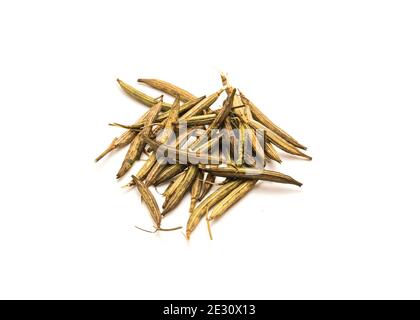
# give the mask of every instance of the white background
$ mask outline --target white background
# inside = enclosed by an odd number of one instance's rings
[[[0,5],[0,109],[1,115],[0,298],[123,298],[164,299],[237,298],[259,299],[332,298],[420,298],[420,223],[418,197],[419,166],[420,44],[420,7],[417,1],[261,1],[3,1]],[[136,192],[125,192],[114,178],[125,152],[114,154],[97,165],[93,160],[121,130],[107,126],[112,120],[129,124],[147,109],[125,95],[114,80],[118,77],[135,86],[137,77],[166,79],[199,95],[212,93],[220,87],[219,71],[227,71],[233,84],[244,91],[265,113],[309,147],[313,162],[284,157],[284,163],[277,168],[303,182],[303,188],[266,183],[261,184],[213,226],[215,240],[209,241],[204,223],[193,233],[190,243],[178,232],[151,235],[135,229],[135,224],[151,228],[152,222]],[[187,200],[163,222],[166,227],[185,224],[187,217]]]

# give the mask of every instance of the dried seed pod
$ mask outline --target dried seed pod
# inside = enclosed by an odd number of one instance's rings
[[[160,211],[157,203],[156,200],[150,191],[144,184],[143,182],[138,179],[133,174],[132,178],[138,190],[141,195],[142,199],[145,203],[149,210],[151,216],[155,224],[155,231],[153,232],[160,231],[171,231],[176,230],[181,228],[182,227],[178,227],[169,229],[165,229],[161,228],[161,224],[162,216],[160,213]],[[148,231],[140,228],[138,228],[144,231]]]
[[[244,181],[229,194],[220,201],[213,209],[208,219],[210,221],[220,217],[231,207],[241,199],[248,193],[251,191],[257,182],[258,181]]]
[[[236,164],[237,166],[241,166],[244,162],[244,152],[246,135],[245,134],[246,130],[246,126],[244,125],[242,121],[239,121],[239,132],[238,147],[237,145],[238,151],[238,157],[236,161]]]
[[[121,148],[131,143],[136,136],[137,134],[138,133],[134,130],[129,130],[125,131],[119,138],[115,138],[107,149],[98,156],[95,160],[97,162],[110,152],[116,149]],[[136,125],[140,123],[145,119],[146,115],[147,114],[144,114],[133,124]]]
[[[276,171],[267,170],[263,169],[247,168],[225,168],[214,166],[205,166],[199,165],[200,169],[204,171],[209,172],[216,176],[249,180],[262,180],[275,182],[280,183],[291,184],[296,185],[300,187],[303,184],[289,176]]]
[[[172,164],[174,165],[169,165],[164,168],[157,177],[153,184],[157,186],[171,179],[179,174],[185,170],[185,166],[180,164]]]
[[[255,153],[257,159],[263,160],[265,165],[265,155],[263,146],[261,145],[255,132],[248,123],[243,121],[242,124],[245,129],[245,138],[244,143],[251,143],[252,149]],[[252,158],[252,155],[245,151],[249,148],[245,148],[244,152],[244,159],[247,164],[250,158]],[[244,120],[247,121],[247,119]]]
[[[140,169],[136,175],[140,180],[144,180],[155,165],[158,161],[156,153],[152,153],[149,157],[148,159]],[[184,135],[180,136],[176,142],[176,146],[180,146],[187,140],[189,136],[195,130],[188,130]],[[135,182],[131,181],[127,186],[128,187],[133,186]]]
[[[279,163],[283,162],[282,161],[278,153],[271,143],[265,141],[265,154],[271,159]]]
[[[193,183],[191,189],[191,200],[189,212],[191,213],[194,209],[198,200],[198,198],[200,195],[202,191],[203,185],[203,177],[204,175],[202,171],[198,171],[198,172],[194,182]]]
[[[151,107],[155,105],[157,100],[143,93],[131,86],[119,79],[117,79],[117,81],[123,90],[128,94],[143,104],[149,107]],[[162,110],[166,110],[170,109],[170,104],[163,102],[162,105]]]
[[[168,198],[170,197],[170,195],[174,193],[176,189],[178,189],[180,185],[184,179],[187,173],[187,171],[183,171],[180,175],[177,176],[175,180],[173,180],[169,186],[166,189],[162,195]],[[166,200],[163,205],[163,208],[167,207],[166,206]]]
[[[136,137],[134,139],[130,145],[122,164],[116,176],[118,180],[119,179],[128,172],[130,168],[131,168],[135,161],[139,159],[139,149],[141,142],[143,139],[143,137],[141,133],[137,133]]]
[[[147,124],[143,130],[137,134],[130,146],[129,150],[128,150],[124,160],[120,169],[117,174],[117,179],[121,178],[131,168],[135,161],[139,159],[143,151],[145,143],[143,137],[149,135],[152,129],[150,125],[154,122],[157,115],[160,111],[162,107],[162,101],[159,101],[152,107],[147,118]]]
[[[188,240],[192,232],[195,229],[199,222],[211,207],[212,207],[233,191],[242,181],[236,180],[234,181],[230,181],[220,187],[214,192],[205,199],[199,205],[190,215],[187,225],[186,236]]]
[[[208,173],[206,174],[206,178],[204,181],[202,188],[201,193],[198,198],[198,201],[202,201],[202,200],[208,193],[214,184],[215,182],[216,177],[210,173]]]
[[[249,121],[249,123],[253,128],[258,129],[264,130],[270,142],[277,146],[279,148],[288,153],[299,156],[305,158],[312,161],[312,157],[309,156],[302,152],[298,149],[289,143],[281,137],[269,129],[263,126],[262,124],[255,120],[253,120]]]
[[[170,211],[178,205],[184,196],[185,194],[190,188],[195,180],[195,178],[198,172],[199,171],[197,166],[190,166],[187,170],[184,178],[181,183],[178,187],[172,194],[168,195],[165,207],[162,212],[163,217],[164,216]]]
[[[168,155],[175,155],[171,160],[178,161],[182,159],[194,165],[200,163],[221,163],[222,159],[214,157],[214,156],[206,154],[200,154],[183,150],[178,149],[167,145],[161,144],[145,136],[144,139],[152,148],[156,153],[159,148],[163,148],[162,151],[164,150],[168,151]]]
[[[181,105],[179,109],[179,114],[182,114],[189,110],[205,98],[205,96],[201,96],[203,97],[197,98]],[[141,131],[144,127],[146,121],[144,119],[143,121],[135,123],[134,125],[125,125],[117,123],[112,123],[109,125],[113,126],[116,126],[137,131]],[[157,122],[161,122],[166,119],[167,119],[169,115],[171,110],[167,110],[169,111],[162,112],[157,116],[156,120]],[[212,116],[214,118],[215,116],[216,115]]]
[[[173,126],[175,122],[178,118],[180,105],[179,102],[179,97],[177,97],[174,102],[169,115],[165,122],[165,126],[161,134],[157,137],[157,141],[161,143],[166,143],[169,139],[173,133]],[[167,164],[161,164],[160,162],[156,162],[152,169],[149,172],[145,181],[146,186],[151,186],[158,175]]]
[[[202,113],[202,111],[207,109],[217,100],[220,95],[224,90],[225,89],[220,89],[220,90],[207,97],[198,103],[184,114],[180,117],[180,120],[188,120],[190,116],[198,115]]]
[[[214,147],[214,146],[218,145],[219,142],[221,137],[225,134],[223,131],[221,131],[215,135],[212,139],[208,141],[204,144],[201,145],[192,151],[200,153],[208,152],[210,154],[209,150],[210,151],[212,151]]]
[[[177,126],[180,122],[186,122],[187,126],[197,126],[206,125],[212,123],[216,117],[216,115],[215,113],[211,113],[209,114],[193,116],[189,117],[187,121],[183,120],[179,121],[176,122]]]
[[[136,80],[140,83],[143,83],[148,85],[153,88],[161,91],[170,95],[174,97],[179,96],[180,100],[186,102],[192,100],[196,98],[194,95],[187,91],[175,85],[163,80],[155,79],[140,79]]]
[[[151,216],[155,224],[156,229],[160,229],[161,221],[162,217],[160,212],[159,207],[154,197],[150,191],[144,184],[144,183],[134,176],[132,176],[134,182],[142,198],[149,210]]]
[[[235,96],[236,91],[234,88],[225,101],[224,100],[223,106],[221,110],[217,115],[213,122],[209,125],[204,134],[199,137],[190,147],[193,151],[195,147],[198,147],[203,140],[203,139],[207,138],[211,131],[215,129],[215,128],[219,128],[229,114],[231,110],[233,101],[233,99]]]
[[[274,132],[288,142],[294,146],[301,149],[306,150],[307,148],[296,140],[286,132],[275,124],[254,104],[241,93],[240,94],[243,101],[244,101],[246,105],[250,107],[250,110],[255,119],[268,128]]]

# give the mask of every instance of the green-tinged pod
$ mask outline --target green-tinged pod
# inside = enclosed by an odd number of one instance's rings
[[[275,182],[279,183],[290,184],[296,185],[300,187],[303,184],[289,176],[276,171],[262,169],[252,168],[226,168],[214,166],[205,166],[199,165],[200,169],[204,171],[209,172],[214,175],[222,177],[242,179],[249,180],[262,180]]]
[[[153,88],[161,91],[174,97],[179,97],[181,101],[186,102],[192,100],[196,98],[194,95],[187,91],[175,85],[163,80],[155,79],[140,79],[136,80],[140,83],[143,83]]]
[[[119,79],[117,79],[117,81],[121,87],[126,93],[134,98],[138,101],[147,106],[150,107],[154,106],[156,103],[156,99],[151,97],[144,93],[138,90]],[[163,102],[162,105],[162,110],[166,110],[170,109],[170,104]]]
[[[210,209],[219,202],[225,197],[233,191],[241,182],[240,180],[234,180],[236,181],[231,181],[219,187],[216,191],[211,194],[200,203],[198,207],[194,209],[194,210],[190,215],[189,219],[187,223],[186,234],[187,239],[189,239],[192,232],[196,227],[202,218],[205,216],[209,209]]]

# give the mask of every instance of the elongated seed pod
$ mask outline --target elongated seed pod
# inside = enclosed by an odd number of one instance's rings
[[[262,180],[275,182],[280,183],[291,184],[296,185],[300,187],[303,184],[289,176],[276,171],[267,170],[263,169],[247,168],[225,168],[213,166],[205,166],[199,165],[200,169],[204,171],[209,172],[216,176],[226,177],[233,178],[249,180]]]
[[[125,125],[117,123],[113,123],[109,124],[112,126],[116,126],[120,127],[137,131],[139,131],[143,129],[146,121],[144,120],[131,125]],[[204,96],[201,97],[190,101],[180,106],[179,110],[179,114],[183,114],[185,112],[189,110],[206,97]],[[160,122],[168,118],[169,114],[170,114],[170,110],[167,111],[163,112],[161,112],[157,117],[155,121]],[[212,118],[213,120],[216,115],[213,115]],[[209,121],[211,120],[206,120]]]
[[[147,175],[156,163],[157,161],[156,154],[154,153],[152,153],[143,165],[139,170],[136,175],[137,178],[141,180],[144,180]]]
[[[302,152],[298,149],[289,143],[271,130],[263,126],[262,124],[255,120],[252,120],[248,123],[255,129],[261,129],[265,131],[268,139],[270,139],[268,140],[279,148],[288,153],[299,156],[305,158],[312,161],[312,157],[309,156]]]
[[[184,179],[187,173],[187,171],[185,171],[181,173],[183,174],[178,175],[174,181],[167,187],[163,194],[163,196],[168,197],[175,192],[175,191],[180,185]],[[163,208],[167,207],[166,206],[166,201],[163,205]]]
[[[195,229],[199,222],[211,207],[212,207],[220,201],[239,185],[242,181],[236,180],[234,181],[230,181],[225,184],[221,186],[214,192],[201,202],[198,207],[194,209],[194,211],[190,214],[189,219],[187,223],[186,234],[187,239],[189,239],[192,232]]]
[[[136,175],[140,180],[144,180],[155,165],[158,161],[156,152],[152,153],[144,164],[140,169]],[[180,136],[176,142],[176,146],[180,146],[187,140],[189,136],[195,130],[191,129],[184,134]],[[132,180],[131,182],[127,184],[127,187],[133,186],[134,182]]]
[[[123,162],[120,169],[117,174],[117,179],[118,179],[125,175],[132,166],[136,160],[139,160],[144,148],[145,142],[143,137],[149,135],[152,129],[150,125],[154,122],[157,115],[160,111],[162,107],[162,101],[159,101],[152,107],[147,118],[147,122],[148,126],[145,127],[142,132],[139,132],[132,142]]]
[[[166,143],[169,139],[173,133],[173,128],[174,122],[178,119],[180,103],[179,105],[179,97],[177,97],[174,102],[169,115],[165,122],[165,126],[163,130],[159,135],[156,140],[161,143]],[[156,162],[152,169],[149,172],[144,182],[146,186],[152,185],[157,176],[166,165],[167,164],[161,164],[160,162]]]
[[[203,186],[203,172],[200,170],[199,170],[193,183],[191,189],[191,199],[189,212],[191,213],[194,209],[198,200],[199,195],[200,196]]]
[[[119,179],[127,173],[137,159],[139,153],[139,149],[141,142],[143,139],[142,135],[139,131],[134,139],[130,145],[122,164],[116,176],[118,180]]]
[[[235,97],[236,89],[233,89],[226,100],[224,101],[223,106],[221,110],[217,115],[213,122],[209,125],[205,132],[189,147],[193,150],[194,150],[194,148],[199,146],[203,139],[207,138],[210,132],[216,128],[220,127],[220,125],[224,122],[226,118],[229,114],[231,110],[233,102],[233,98]]]
[[[143,182],[139,180],[136,176],[133,175],[132,178],[142,198],[149,210],[151,216],[155,224],[156,229],[160,229],[161,221],[162,217],[160,212],[159,207],[154,197],[150,191],[144,184]]]
[[[180,120],[188,120],[188,118],[192,116],[201,114],[203,110],[207,109],[217,100],[220,95],[224,90],[225,89],[220,89],[220,90],[207,97],[198,103],[184,114],[180,117]]]
[[[223,159],[206,154],[201,154],[187,151],[178,149],[164,144],[161,144],[145,136],[144,139],[152,148],[156,153],[160,147],[162,151],[168,151],[168,156],[172,155],[176,156],[172,158],[173,161],[177,161],[184,160],[194,165],[200,163],[221,163]]]
[[[138,101],[147,106],[150,107],[156,104],[156,99],[153,98],[144,93],[143,93],[131,86],[119,79],[117,79],[117,81],[123,90]],[[163,102],[162,105],[162,110],[166,110],[170,109],[170,104]]]
[[[207,141],[206,143],[202,144],[194,150],[192,151],[196,152],[201,153],[208,152],[210,155],[210,150],[211,152],[213,147],[219,143],[220,139],[225,133],[222,130],[213,136],[212,139]],[[218,147],[217,150],[219,149]]]
[[[264,165],[265,163],[265,156],[264,149],[257,137],[256,133],[247,122],[242,122],[243,127],[244,125],[245,131],[245,143],[251,143],[252,149],[255,153],[257,159],[261,159],[264,160]],[[244,153],[244,160],[248,158],[246,157],[251,157],[252,159],[252,155],[247,152]],[[248,148],[245,148],[245,152],[247,149]]]
[[[180,164],[172,164],[174,165],[169,165],[163,169],[157,177],[153,184],[156,186],[168,181],[179,174],[185,170],[185,166]]]
[[[241,166],[244,162],[244,153],[245,141],[246,135],[245,137],[246,128],[241,120],[240,122],[239,120],[239,130],[238,147],[237,145],[238,151],[238,155],[236,161],[236,165]]]
[[[203,184],[202,188],[201,193],[198,198],[198,201],[202,201],[202,200],[208,193],[211,189],[214,184],[216,177],[210,173],[206,173],[206,178]]]
[[[163,80],[155,79],[139,79],[137,80],[139,83],[143,83],[148,85],[153,88],[161,91],[170,95],[174,97],[179,96],[180,100],[185,102],[196,98],[194,95],[187,91],[175,85]]]
[[[178,205],[184,196],[187,191],[189,190],[192,185],[199,170],[198,171],[198,166],[190,166],[187,170],[184,178],[178,188],[170,195],[168,195],[165,208],[163,209],[162,214],[164,216],[170,211]]]
[[[95,160],[97,162],[110,152],[116,149],[121,148],[131,143],[136,136],[137,134],[138,133],[134,130],[129,130],[125,131],[120,137],[114,139],[107,149],[98,156]],[[140,123],[145,119],[146,115],[147,114],[144,114],[133,124],[136,125]]]
[[[213,220],[221,216],[231,207],[241,199],[248,193],[251,191],[257,182],[256,180],[252,181],[247,181],[243,182],[237,187],[229,194],[220,201],[213,209],[209,216],[209,220]]]
[[[278,153],[271,143],[266,141],[265,142],[265,154],[271,159],[279,163],[283,162],[282,161]]]
[[[224,132],[222,148],[222,153],[226,161],[227,166],[235,166],[236,159],[234,158],[237,157],[237,153],[235,152],[238,145],[237,137],[235,135],[232,123],[232,119],[231,115],[228,115],[225,120],[223,124],[224,128]],[[229,146],[224,145],[225,141],[229,141]],[[233,155],[233,160],[232,157],[232,153]]]
[[[284,139],[295,147],[305,150],[308,149],[303,145],[301,144],[290,135],[270,120],[261,110],[241,93],[240,93],[243,101],[250,107],[250,110],[255,119],[268,128]]]
[[[216,117],[216,115],[215,113],[211,113],[211,114],[200,115],[189,117],[187,121],[183,120],[180,121],[186,121],[187,126],[197,126],[206,125],[212,123]],[[177,120],[176,125],[177,125],[181,122]]]

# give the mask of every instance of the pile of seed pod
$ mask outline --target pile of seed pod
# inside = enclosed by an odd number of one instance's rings
[[[301,186],[300,182],[287,175],[264,168],[268,161],[282,162],[277,149],[292,155],[311,160],[311,157],[302,152],[306,148],[273,122],[240,91],[230,85],[225,75],[221,75],[223,88],[210,95],[198,97],[166,81],[155,79],[139,79],[138,82],[151,87],[173,97],[174,101],[170,104],[163,101],[163,95],[156,99],[117,79],[124,92],[149,108],[133,125],[111,124],[127,130],[119,137],[114,139],[110,145],[96,160],[97,162],[110,152],[129,146],[120,169],[117,174],[117,180],[127,174],[134,164],[144,153],[147,157],[137,174],[131,176],[131,180],[126,187],[136,187],[148,209],[154,222],[155,231],[166,231],[180,229],[182,227],[167,229],[161,227],[162,218],[175,208],[189,192],[191,196],[189,218],[186,227],[187,240],[202,218],[206,218],[210,235],[210,222],[220,217],[234,204],[252,190],[258,181],[269,181]],[[163,195],[165,199],[161,210],[149,188],[168,183]],[[221,107],[214,109],[210,108],[222,94],[227,95]],[[224,181],[216,184],[216,177],[223,177]],[[217,189],[210,194],[212,188]]]

